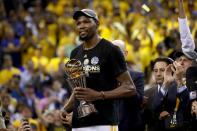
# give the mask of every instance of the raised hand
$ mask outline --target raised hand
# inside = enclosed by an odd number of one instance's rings
[[[173,76],[175,70],[172,64],[169,64],[166,68],[164,74],[164,82],[163,83],[164,87],[169,87],[167,86],[171,85],[169,84],[175,80],[174,74]]]
[[[183,0],[179,0],[179,18],[186,18],[186,17],[183,5]]]
[[[179,86],[182,82],[183,84],[183,77],[185,72],[183,66],[177,62],[175,61],[173,64],[175,68],[175,69],[174,73],[175,79]]]

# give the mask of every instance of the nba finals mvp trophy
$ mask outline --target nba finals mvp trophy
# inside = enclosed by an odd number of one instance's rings
[[[65,65],[65,71],[68,77],[67,80],[69,84],[72,88],[79,87],[86,88],[86,75],[84,71],[83,72],[83,67],[80,61],[75,59],[72,59],[68,61]],[[87,116],[93,113],[96,113],[97,111],[95,107],[92,103],[84,101],[85,100],[80,100],[79,103],[80,103],[78,107],[78,118],[82,118]]]

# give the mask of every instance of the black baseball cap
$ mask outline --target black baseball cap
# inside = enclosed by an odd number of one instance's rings
[[[151,62],[151,66],[153,70],[155,63],[160,62],[164,62],[168,64],[173,64],[174,60],[172,58],[168,57],[159,57],[157,58],[153,61]]]
[[[99,22],[97,14],[92,10],[90,9],[84,9],[76,11],[73,15],[73,19],[75,20],[79,19],[77,18],[81,16],[86,16],[90,18],[92,18],[97,22]]]

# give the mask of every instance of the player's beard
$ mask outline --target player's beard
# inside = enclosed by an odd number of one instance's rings
[[[82,41],[87,41],[91,39],[92,39],[95,34],[93,32],[92,34],[84,36],[79,36],[79,39]]]

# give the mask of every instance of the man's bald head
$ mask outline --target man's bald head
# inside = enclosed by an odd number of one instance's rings
[[[115,40],[111,42],[113,43],[113,44],[119,47],[125,57],[126,57],[127,54],[125,42],[121,40]]]

